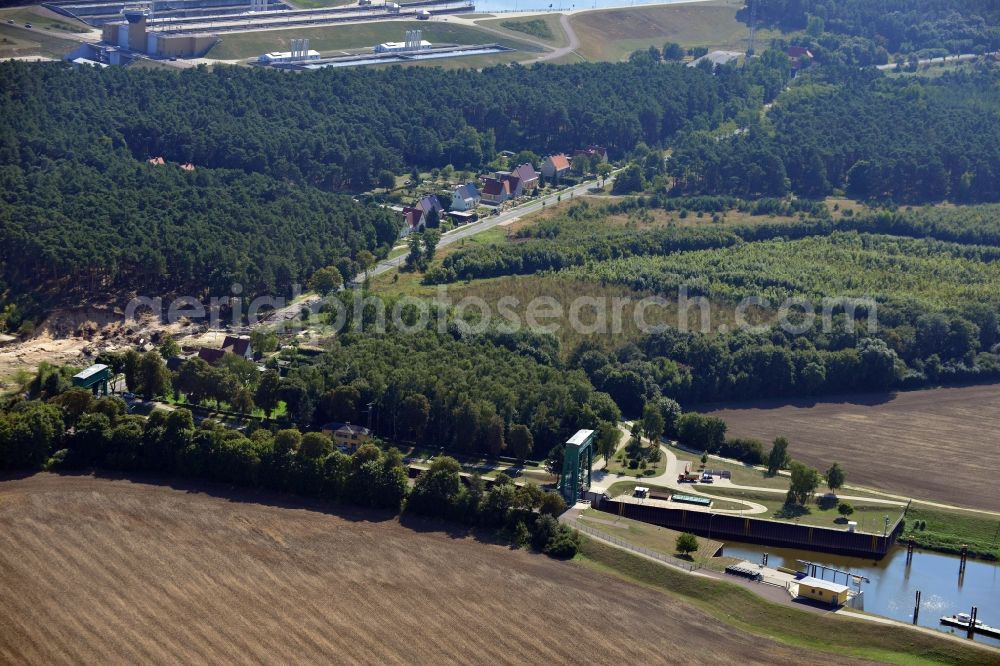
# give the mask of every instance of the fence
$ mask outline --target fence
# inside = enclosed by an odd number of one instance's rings
[[[583,525],[578,522],[574,522],[572,526],[579,531],[596,537],[609,542],[621,548],[658,560],[667,565],[686,570],[690,572],[700,568],[696,563],[687,563],[659,552],[640,547],[585,525]]]

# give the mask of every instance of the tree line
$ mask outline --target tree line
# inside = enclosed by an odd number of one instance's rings
[[[0,412],[0,470],[75,470],[92,468],[179,476],[291,493],[386,511],[441,518],[496,530],[516,547],[529,546],[557,558],[573,557],[579,544],[577,533],[554,520],[566,508],[562,497],[530,484],[518,487],[505,474],[499,474],[490,487],[476,474],[466,485],[461,482],[459,462],[446,456],[436,458],[428,470],[419,473],[411,491],[406,467],[399,451],[365,443],[349,456],[335,449],[329,437],[321,433],[251,426],[246,434],[208,419],[196,424],[189,409],[155,410],[145,417],[129,413],[125,402],[117,397],[96,398],[86,389],[70,388],[52,396],[42,391],[38,399],[17,401]]]
[[[802,30],[817,35],[826,31],[843,35],[864,37],[893,53],[902,52],[907,53],[928,49],[944,49],[953,53],[969,53],[977,50],[996,50],[1000,45],[1000,37],[995,28],[1000,22],[1000,7],[991,0],[755,0],[757,21],[791,31]],[[750,21],[749,1],[739,14],[742,20]]]

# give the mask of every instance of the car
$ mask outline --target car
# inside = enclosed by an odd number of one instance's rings
[[[132,401],[136,400],[136,396],[134,393],[128,392],[124,392],[126,393],[122,393],[122,398],[127,401]]]
[[[701,483],[714,483],[714,479],[712,475],[704,474],[703,474],[701,478]]]
[[[14,20],[12,19],[8,19],[6,22],[7,24],[12,25],[14,24]]]
[[[29,22],[30,23],[25,23],[25,27],[30,29],[31,28],[33,27],[31,23]]]
[[[408,179],[404,181],[404,185],[406,186],[410,186],[412,183],[410,182],[412,181]]]

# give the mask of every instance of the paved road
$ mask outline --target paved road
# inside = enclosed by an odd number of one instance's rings
[[[953,55],[927,59],[922,59],[918,60],[918,66],[933,64],[937,64],[949,62],[956,62],[973,60],[983,56],[975,54],[962,54],[960,55]],[[877,66],[877,69],[885,71],[895,69],[897,63],[889,63]],[[984,56],[995,55],[996,52],[985,53]],[[904,71],[908,63],[903,63],[902,66]]]
[[[527,214],[539,211],[545,206],[556,204],[560,198],[566,200],[574,196],[586,194],[589,189],[595,186],[594,180],[578,186],[538,199],[529,202],[494,216],[490,216],[473,223],[462,226],[443,234],[438,246],[440,248],[491,229],[502,223],[515,220]],[[380,275],[397,268],[405,262],[406,254],[383,260],[368,271],[368,278]],[[354,283],[359,285],[364,283],[365,275],[360,274],[355,277]],[[615,178],[613,174],[606,179],[610,183]]]
[[[680,464],[675,454],[668,447],[660,446],[661,454],[665,463],[663,472],[655,477],[643,477],[638,479],[633,475],[607,473],[602,460],[593,474],[591,490],[597,492],[604,492],[613,484],[620,481],[634,481],[638,483],[664,487],[691,495],[707,497],[716,500],[720,499],[747,505],[748,509],[710,509],[694,506],[685,508],[696,511],[700,510],[718,513],[743,514],[759,514],[769,511],[765,506],[749,500],[715,495],[699,491],[696,484],[683,484],[677,481],[680,470]],[[727,479],[716,479],[715,485],[728,488],[783,496],[788,491],[776,488],[738,485]],[[906,502],[895,499],[882,499],[868,495],[857,495],[837,494],[838,500],[860,501],[875,501],[891,506],[905,507]],[[618,427],[628,438],[630,423],[624,423]],[[656,504],[658,500],[648,499],[640,502]],[[825,494],[817,491],[815,497],[820,498]],[[630,497],[624,497],[622,501],[631,501]],[[726,460],[717,456],[710,456],[719,460]],[[662,506],[671,506],[666,501]]]

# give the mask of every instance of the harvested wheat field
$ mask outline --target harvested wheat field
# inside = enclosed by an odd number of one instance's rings
[[[725,664],[826,662],[830,656],[786,647],[730,628],[661,593],[596,574],[579,566],[438,531],[414,529],[393,519],[370,520],[363,514],[332,515],[305,504],[266,504],[164,486],[105,479],[42,474],[0,484],[0,658],[0,663],[196,663],[200,662],[419,663],[665,663],[697,639],[700,662]]]
[[[869,486],[909,497],[1000,511],[1000,494],[995,490],[1000,482],[1000,385],[981,385],[895,393],[861,394],[791,402],[775,400],[704,409],[726,421],[729,435],[753,437],[769,442],[779,435],[789,438],[791,455],[822,470],[836,460],[848,471],[848,484]]]

